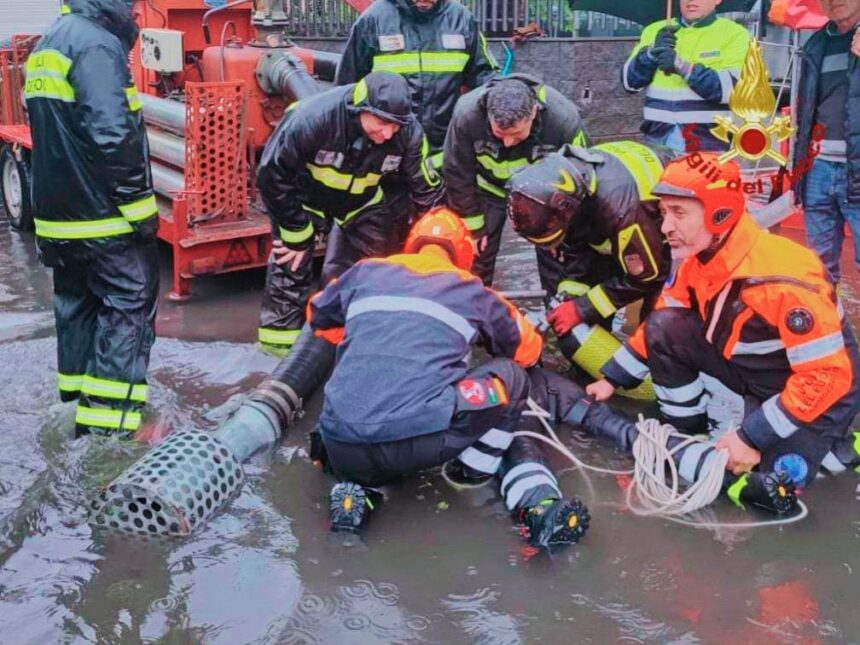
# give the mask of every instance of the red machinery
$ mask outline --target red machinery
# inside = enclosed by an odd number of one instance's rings
[[[320,91],[313,74],[327,81],[333,78],[337,55],[298,48],[284,35],[287,22],[283,0],[235,0],[212,9],[212,0],[135,0],[134,11],[142,35],[130,56],[131,72],[141,96],[150,142],[154,188],[161,198],[159,238],[171,244],[173,252],[173,287],[168,297],[179,301],[189,298],[191,278],[265,266],[271,244],[270,219],[254,206],[253,163],[289,103]],[[25,228],[32,217],[28,194],[30,137],[21,100],[24,61],[35,43],[36,37],[15,37],[12,49],[0,49],[0,175],[7,212],[14,227]]]

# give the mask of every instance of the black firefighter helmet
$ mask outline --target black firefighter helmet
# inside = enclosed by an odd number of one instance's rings
[[[549,155],[514,174],[508,182],[507,216],[511,219],[515,232],[538,246],[555,247],[563,240],[569,225],[579,212],[581,203],[589,195],[589,186],[594,175],[593,169],[584,161],[566,156],[561,151]]]

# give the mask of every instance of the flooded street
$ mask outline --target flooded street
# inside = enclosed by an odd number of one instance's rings
[[[0,216],[0,622],[0,643],[362,643],[422,642],[433,643],[860,643],[860,504],[856,474],[820,480],[802,499],[810,508],[809,518],[784,528],[697,530],[660,520],[635,518],[624,508],[623,481],[568,469],[560,478],[564,494],[581,496],[592,509],[593,525],[583,542],[552,558],[525,548],[493,486],[457,493],[433,472],[391,487],[384,508],[372,518],[366,550],[348,550],[327,543],[327,496],[332,481],[306,459],[307,433],[313,426],[319,401],[309,402],[308,413],[278,450],[246,465],[246,486],[225,512],[184,540],[146,542],[97,533],[86,524],[86,499],[141,455],[146,448],[91,439],[71,440],[73,406],[59,404],[55,382],[56,362],[50,274],[38,266],[32,235],[11,231]],[[212,430],[277,363],[254,346],[263,274],[258,271],[194,282],[195,299],[181,306],[162,299],[150,372],[151,405],[164,427]],[[509,243],[501,266],[500,289],[533,289],[538,286],[530,247]],[[585,436],[564,431],[561,436],[585,462],[618,468],[628,468],[630,460]],[[845,263],[845,306],[856,327],[860,319],[860,280],[848,256]],[[728,522],[762,518],[735,508],[724,498],[702,517]],[[168,291],[169,261],[163,247],[162,293]]]

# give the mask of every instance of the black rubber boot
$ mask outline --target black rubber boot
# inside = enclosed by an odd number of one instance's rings
[[[577,543],[585,534],[590,524],[590,514],[588,508],[579,500],[575,498],[571,500],[546,500],[535,506],[519,510],[519,519],[528,531],[527,541],[534,547],[549,548]]]
[[[797,505],[796,485],[784,474],[753,472],[737,477],[727,473],[723,488],[728,497],[741,508],[746,504],[780,515],[792,512]]]
[[[330,516],[331,524],[330,531],[332,535],[342,537],[341,541],[345,546],[349,546],[362,538],[366,530],[369,519],[370,512],[376,508],[381,498],[376,491],[372,491],[352,482],[339,482],[332,487],[330,494]]]

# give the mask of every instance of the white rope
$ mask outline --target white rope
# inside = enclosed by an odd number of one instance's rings
[[[609,475],[633,475],[633,481],[627,490],[626,503],[634,514],[640,516],[657,516],[687,526],[704,529],[727,528],[751,528],[796,523],[808,515],[808,508],[798,499],[800,512],[792,517],[739,523],[686,520],[679,516],[688,515],[713,503],[720,494],[729,456],[727,449],[715,451],[717,458],[709,469],[685,490],[681,491],[681,480],[674,458],[675,453],[695,443],[711,443],[703,438],[678,433],[673,426],[639,416],[637,427],[639,434],[633,445],[634,469],[621,471],[601,468],[585,463],[561,442],[550,424],[550,414],[529,397],[527,403],[529,408],[522,415],[538,418],[549,436],[527,431],[518,431],[513,435],[536,439],[552,447],[579,468]],[[667,448],[668,440],[673,436],[683,439],[673,449]],[[665,481],[668,469],[670,484]]]

